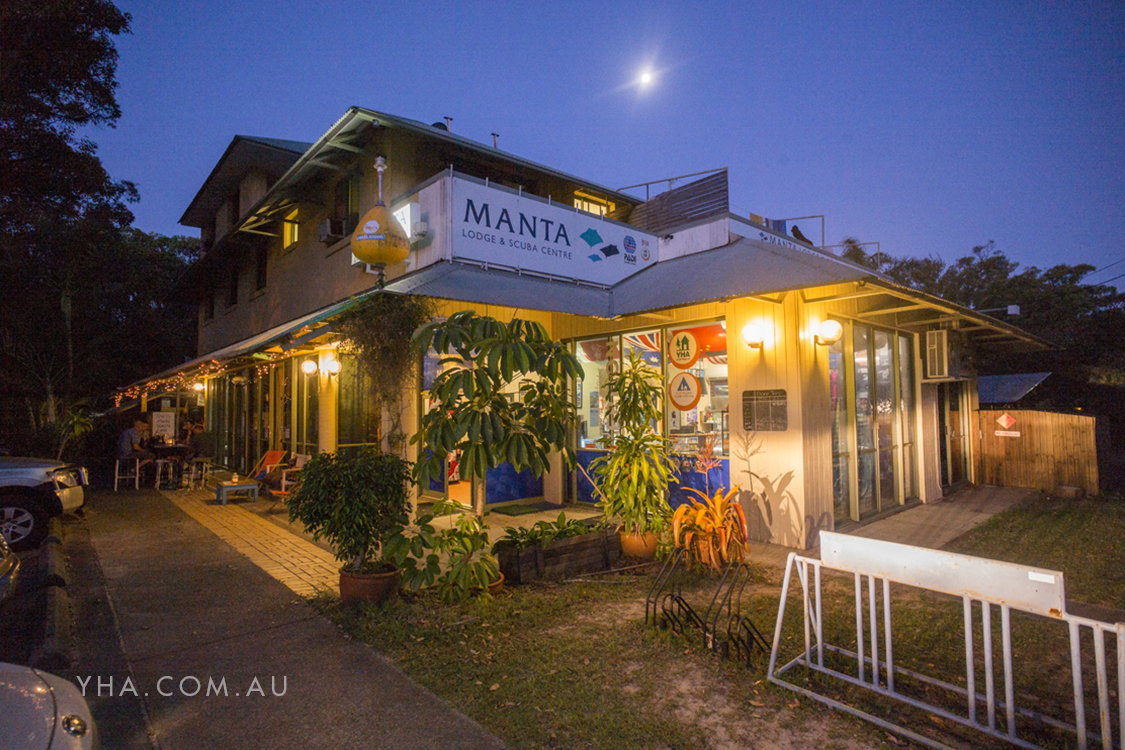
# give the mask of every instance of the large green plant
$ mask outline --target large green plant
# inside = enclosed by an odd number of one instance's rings
[[[631,351],[620,371],[608,375],[604,389],[611,395],[606,411],[608,423],[618,430],[600,441],[610,452],[592,462],[588,476],[595,488],[604,519],[608,522],[617,521],[626,532],[639,534],[663,530],[671,511],[667,498],[668,486],[676,480],[668,440],[653,430],[653,422],[661,417],[660,401],[663,391],[660,374],[646,363],[637,351]]]
[[[290,519],[301,522],[316,539],[326,538],[335,549],[337,559],[348,564],[349,571],[360,573],[394,566],[394,559],[386,543],[407,524],[410,505],[411,464],[397,455],[380,452],[370,447],[363,447],[352,453],[331,452],[315,455],[302,469],[299,482],[288,501]]]
[[[443,477],[447,457],[460,450],[460,477],[477,480],[474,484],[474,506],[478,515],[484,515],[484,480],[487,470],[508,462],[518,471],[529,468],[539,477],[547,467],[549,454],[561,450],[568,465],[574,465],[574,452],[566,437],[577,414],[569,396],[568,378],[581,378],[581,368],[575,356],[562,344],[552,341],[544,326],[536,322],[515,318],[507,323],[469,311],[461,311],[444,320],[421,327],[414,336],[419,349],[433,347],[441,357],[442,371],[429,389],[432,407],[420,420],[420,429],[411,440],[420,447],[414,476],[424,487],[431,477]],[[503,389],[520,379],[519,398],[510,401]]]
[[[380,290],[354,305],[338,319],[337,328],[342,337],[341,352],[354,355],[381,410],[388,417],[390,429],[386,436],[388,448],[397,453],[402,453],[406,437],[401,431],[402,395],[412,387],[420,354],[414,339],[414,332],[433,317],[437,306],[431,298],[398,294]]]

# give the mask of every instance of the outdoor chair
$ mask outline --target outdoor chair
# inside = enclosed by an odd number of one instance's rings
[[[139,490],[140,474],[140,459],[136,458],[118,458],[115,463],[114,491],[117,492],[121,480],[132,480],[135,489]]]
[[[154,488],[160,489],[163,482],[166,482],[167,486],[174,487],[175,480],[174,461],[167,459],[157,459],[155,462],[156,472]]]
[[[197,481],[200,487],[205,489],[208,481],[212,477],[213,460],[211,457],[199,456],[192,460],[188,484],[189,489],[195,489]]]

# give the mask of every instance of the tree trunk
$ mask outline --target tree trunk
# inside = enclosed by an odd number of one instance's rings
[[[483,517],[485,510],[485,478],[474,478],[471,483],[472,488],[474,512],[479,517]]]

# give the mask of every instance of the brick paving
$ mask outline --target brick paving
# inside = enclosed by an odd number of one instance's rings
[[[277,580],[299,595],[306,596],[326,588],[338,593],[339,564],[331,553],[291,533],[271,522],[236,504],[218,505],[213,491],[195,490],[161,491],[162,495],[191,517]]]

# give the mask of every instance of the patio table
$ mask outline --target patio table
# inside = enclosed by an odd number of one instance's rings
[[[253,500],[258,500],[258,493],[259,483],[253,480],[247,479],[241,479],[237,481],[219,481],[216,486],[216,501],[226,506],[228,494],[241,492],[251,496]]]

